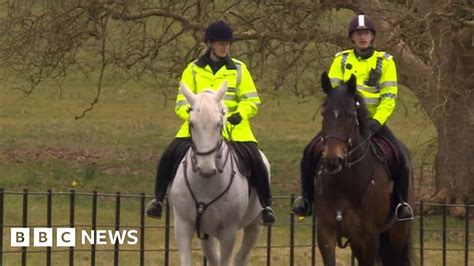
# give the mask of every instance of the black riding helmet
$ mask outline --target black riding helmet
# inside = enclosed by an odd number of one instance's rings
[[[232,42],[233,40],[233,33],[232,29],[228,24],[223,21],[215,21],[208,25],[208,26],[205,32],[205,37],[204,41],[206,42],[211,41],[228,41]]]
[[[352,33],[358,30],[368,30],[372,31],[372,32],[375,36],[376,34],[375,24],[371,18],[365,15],[361,14],[352,18],[352,19],[349,24],[348,31],[349,38],[350,38]]]

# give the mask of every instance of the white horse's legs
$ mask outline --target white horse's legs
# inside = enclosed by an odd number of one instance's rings
[[[180,255],[180,266],[188,266],[192,265],[191,251],[192,247],[192,238],[194,231],[194,225],[190,224],[178,216],[176,214],[174,224],[175,228],[174,233],[175,231],[175,238],[178,248]]]
[[[232,229],[231,228],[227,229],[226,228],[225,233],[224,233],[219,236],[220,246],[220,265],[223,266],[227,266],[230,264],[230,260],[232,256],[232,252],[236,237],[237,228]]]
[[[258,239],[261,229],[260,223],[260,219],[258,216],[253,222],[246,227],[244,229],[244,233],[241,246],[236,256],[234,262],[235,260],[234,265],[240,265],[244,266],[248,265],[248,263],[250,252],[255,245]]]
[[[201,247],[206,258],[209,266],[218,266],[218,257],[216,252],[215,243],[215,238],[210,236],[209,237],[207,240],[202,240],[200,241],[201,245]]]

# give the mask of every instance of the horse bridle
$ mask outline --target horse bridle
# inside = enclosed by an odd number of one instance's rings
[[[370,148],[370,143],[366,145],[364,150],[361,156],[353,161],[349,161],[349,159],[355,152],[363,147],[364,143],[368,142],[371,138],[373,134],[373,133],[370,132],[368,136],[365,138],[353,148],[350,147],[352,147],[353,143],[352,142],[352,138],[350,138],[350,137],[346,139],[336,136],[330,136],[332,135],[322,137],[323,143],[324,145],[328,139],[335,139],[342,142],[347,147],[351,148],[352,149],[346,149],[345,154],[344,152],[343,159],[344,163],[343,167],[349,167],[349,168],[353,166],[365,158]],[[359,128],[360,124],[357,118],[357,111],[354,111],[355,115],[355,121],[354,126],[355,124],[355,130]]]
[[[198,151],[198,150],[192,138],[191,131],[190,129],[191,143],[191,148],[194,154],[197,155],[201,156],[208,155],[219,150],[222,146],[223,142],[223,139],[221,135],[219,135],[219,139],[214,147],[206,151]],[[222,126],[221,127],[222,129]]]
[[[191,142],[191,149],[193,153],[192,160],[193,170],[196,171],[196,163],[195,156],[203,156],[211,154],[217,151],[220,151],[224,141],[222,135],[223,134],[219,134],[219,139],[214,147],[206,151],[199,151],[196,146],[192,137],[192,131],[191,129],[192,125],[190,121],[188,121],[188,129]],[[222,132],[224,125],[223,120],[221,124],[219,127],[219,132]],[[222,116],[226,115],[224,110],[222,110],[222,111]],[[191,106],[188,110],[189,114],[192,110]],[[220,158],[221,154],[217,154],[216,158]],[[220,168],[218,172],[222,172]]]

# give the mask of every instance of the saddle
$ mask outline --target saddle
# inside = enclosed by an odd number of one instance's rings
[[[250,177],[252,176],[252,171],[251,162],[257,159],[254,158],[254,157],[252,152],[244,145],[238,145],[234,142],[230,142],[228,143],[234,152],[236,156],[236,165],[241,173],[250,181]]]
[[[371,141],[373,145],[373,150],[376,156],[381,160],[387,162],[388,166],[392,169],[398,169],[400,166],[401,162],[400,155],[397,150],[395,145],[386,138],[382,136],[378,135],[374,135],[371,139]]]

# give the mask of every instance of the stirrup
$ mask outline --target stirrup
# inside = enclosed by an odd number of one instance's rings
[[[162,210],[163,206],[163,204],[162,202],[155,199],[152,199],[147,205],[145,212],[147,216],[151,218],[160,219],[161,217]],[[157,214],[151,212],[151,208],[152,209],[156,208],[156,204],[158,204],[161,210],[160,211],[159,215],[155,215]]]
[[[312,213],[311,207],[312,208],[311,204],[308,199],[307,199],[302,196],[298,196],[292,206],[291,213],[298,216],[303,218],[311,215]],[[302,206],[307,206],[308,208],[305,214],[297,214],[294,210]],[[303,204],[299,204],[302,200]]]
[[[263,210],[267,210],[274,214],[275,214],[274,210],[269,206],[267,206],[263,208]]]
[[[395,218],[397,222],[410,221],[414,219],[413,209],[411,207],[408,203],[404,201],[398,204],[395,210]],[[406,218],[400,218],[398,217],[398,213],[399,209],[403,206],[409,207],[408,208],[410,212],[411,216]]]
[[[262,215],[264,211],[267,211],[273,218],[273,220],[269,221],[263,221],[263,215],[262,218],[262,225],[265,226],[269,226],[274,225],[272,224],[276,221],[276,217],[275,213],[271,207],[267,206],[262,209]]]

